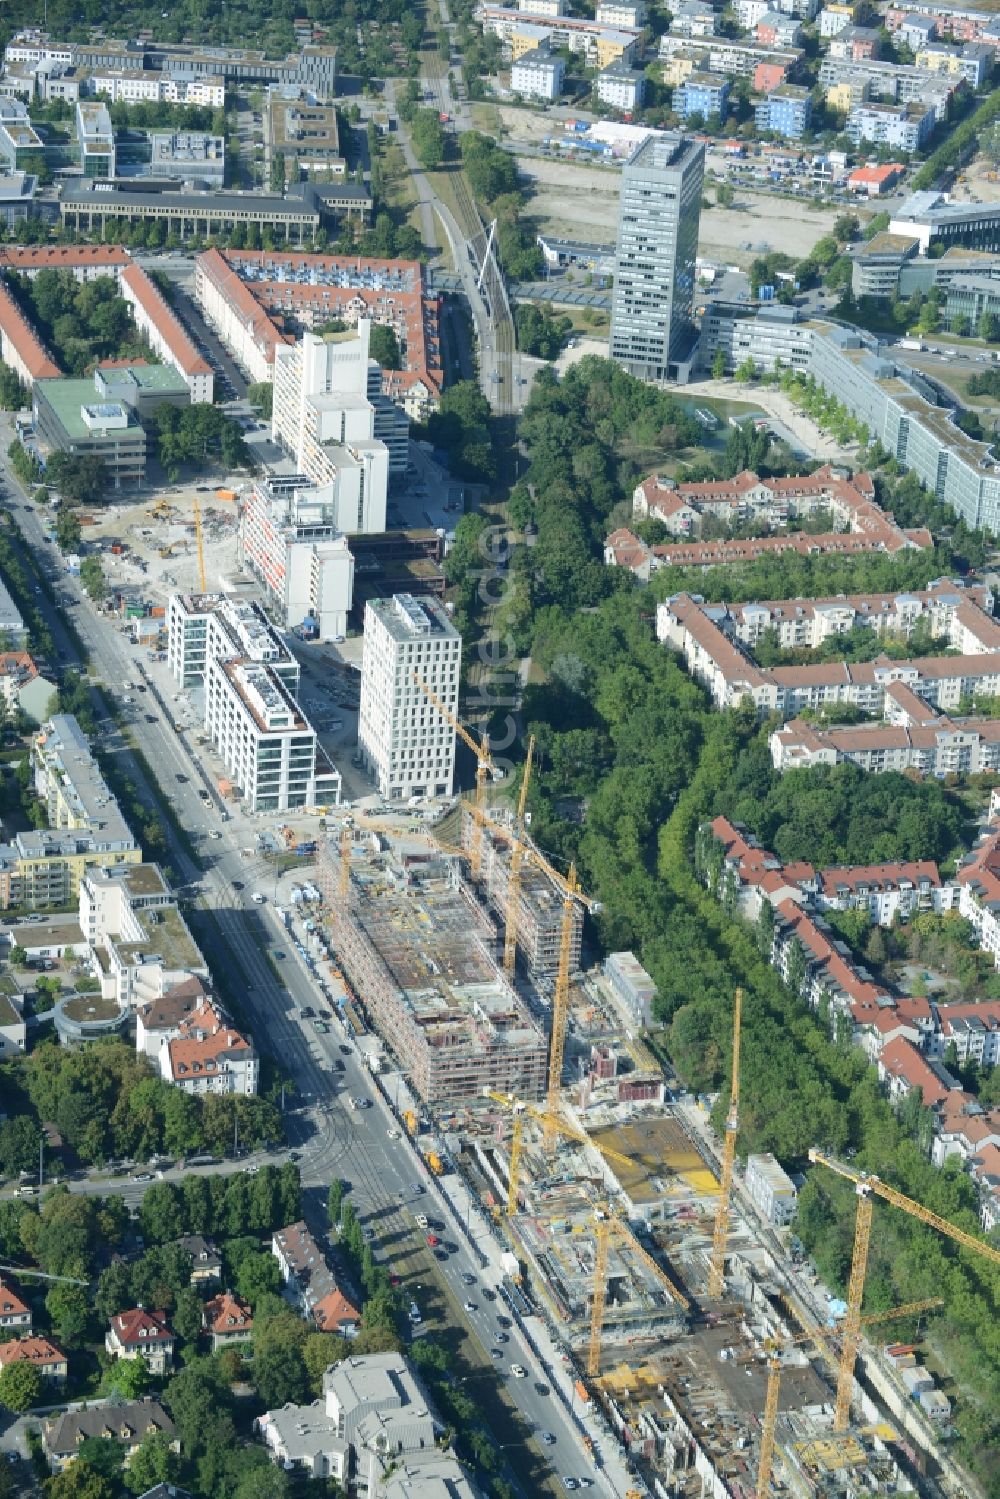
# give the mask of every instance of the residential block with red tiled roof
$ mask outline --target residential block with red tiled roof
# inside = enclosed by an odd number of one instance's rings
[[[360,1322],[360,1314],[342,1293],[324,1256],[303,1220],[274,1233],[272,1240],[272,1252],[277,1260],[287,1293],[304,1314],[311,1317],[321,1330],[337,1332],[345,1336],[353,1336]]]
[[[53,1343],[41,1336],[26,1336],[0,1344],[0,1371],[12,1363],[28,1362],[45,1378],[58,1382],[65,1381],[68,1371],[66,1355]]]
[[[145,336],[156,354],[176,369],[188,385],[192,404],[211,403],[213,398],[214,380],[212,368],[199,353],[191,338],[157,286],[141,267],[133,263],[123,272],[120,283],[123,297],[130,304],[136,326]]]
[[[32,1315],[30,1307],[13,1281],[6,1277],[0,1277],[0,1331],[7,1332],[13,1330],[23,1331],[31,1329]]]
[[[739,636],[731,613],[726,605],[706,604],[683,593],[658,605],[656,617],[657,638],[682,654],[690,673],[705,685],[719,708],[733,707],[749,697],[761,717],[772,712],[791,719],[806,708],[828,711],[833,704],[845,703],[871,714],[886,712],[887,692],[897,681],[908,685],[930,705],[945,711],[972,695],[1000,696],[1000,640],[995,639],[996,622],[971,600],[963,599],[951,613],[953,635],[964,654],[924,657],[901,661],[882,656],[867,662],[830,661],[815,665],[760,667]],[[782,601],[782,609],[793,613],[796,601]],[[741,614],[746,621],[752,606],[744,605]]]
[[[62,372],[57,364],[51,359],[44,346],[24,316],[10,292],[0,278],[0,361],[8,365],[30,389],[35,380],[60,377]]]
[[[400,372],[386,371],[382,391],[419,416],[437,402],[443,383],[438,298],[427,292],[423,266],[417,261],[334,256],[284,250],[246,251],[212,250],[199,257],[196,267],[196,295],[202,309],[241,366],[256,380],[272,379],[275,348],[283,342],[294,342],[295,330],[310,330],[334,318],[354,325],[362,318],[394,329],[406,367]]]

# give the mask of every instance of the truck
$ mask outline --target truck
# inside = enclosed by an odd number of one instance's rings
[[[898,348],[911,351],[924,351],[926,347],[925,343],[918,338],[908,337],[899,340]]]

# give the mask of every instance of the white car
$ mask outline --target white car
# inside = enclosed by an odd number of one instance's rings
[[[428,1219],[426,1215],[420,1214],[415,1217],[416,1225],[425,1231],[429,1225]]]
[[[526,1378],[526,1370],[520,1364],[511,1364],[511,1373],[514,1378],[521,1379]]]

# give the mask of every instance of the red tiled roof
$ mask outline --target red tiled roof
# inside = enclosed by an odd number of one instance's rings
[[[211,374],[211,367],[199,353],[193,342],[155,284],[141,267],[131,264],[122,275],[122,282],[131,292],[136,301],[144,310],[164,340],[178,369],[186,376]]]
[[[21,1297],[19,1291],[10,1280],[0,1278],[0,1314],[8,1316],[19,1316],[30,1315],[30,1308]]]
[[[898,889],[903,883],[917,884],[924,881],[939,889],[941,883],[940,876],[937,866],[931,861],[888,863],[865,866],[836,866],[821,871],[824,894],[835,895],[841,887],[854,891],[861,885],[888,890]]]
[[[167,1042],[171,1075],[174,1080],[200,1074],[212,1074],[218,1071],[221,1060],[239,1053],[249,1054],[251,1050],[250,1041],[225,1021],[207,998],[180,1023],[178,1036]]]
[[[0,1368],[15,1362],[27,1361],[40,1368],[66,1363],[66,1355],[52,1343],[42,1336],[31,1336],[13,1340],[0,1344]]]
[[[231,1293],[227,1291],[204,1303],[203,1312],[204,1325],[210,1332],[220,1334],[251,1330],[253,1323],[252,1312],[250,1306]]]
[[[148,1311],[143,1308],[135,1308],[115,1315],[111,1320],[111,1326],[120,1344],[124,1347],[141,1347],[155,1341],[169,1340],[173,1341],[174,1335],[160,1314]]]
[[[343,1325],[358,1323],[361,1314],[347,1299],[339,1289],[319,1299],[312,1307],[313,1318],[320,1330],[334,1332],[339,1331]]]
[[[888,1042],[883,1049],[879,1061],[880,1071],[904,1082],[910,1088],[921,1088],[923,1105],[932,1108],[942,1103],[947,1097],[950,1090],[942,1083],[915,1045],[903,1036]]]
[[[73,269],[81,267],[125,267],[132,263],[130,253],[122,246],[104,245],[62,245],[58,246],[0,246],[0,269],[29,272],[44,269]]]
[[[4,284],[0,279],[0,336],[9,342],[24,366],[31,380],[60,377],[62,373],[59,367],[48,355],[39,339],[22,314],[18,306]]]

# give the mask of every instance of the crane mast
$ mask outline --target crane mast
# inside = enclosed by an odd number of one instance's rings
[[[735,992],[730,1103],[727,1117],[719,1196],[713,1231],[713,1244],[709,1275],[708,1294],[713,1300],[721,1297],[724,1287],[725,1255],[728,1239],[730,1215],[730,1200],[739,1122],[741,1021],[743,993],[739,987]]]

